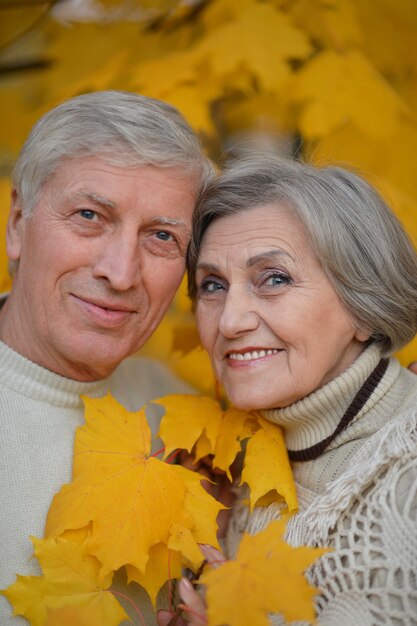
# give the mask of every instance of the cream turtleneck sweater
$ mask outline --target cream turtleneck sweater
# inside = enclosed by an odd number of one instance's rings
[[[417,626],[417,377],[406,370],[395,360],[391,359],[384,376],[355,418],[332,442],[323,454],[316,460],[292,463],[299,503],[299,512],[289,520],[286,540],[293,545],[309,545],[330,546],[334,549],[310,568],[308,575],[310,582],[322,590],[317,599],[318,622],[322,626]],[[318,443],[334,432],[348,406],[381,358],[377,346],[370,346],[346,372],[309,396],[287,408],[264,411],[263,416],[284,428],[287,449],[302,450]],[[233,512],[226,545],[229,556],[234,555],[243,530],[255,535],[281,514],[277,505],[256,508],[251,516],[243,503],[239,501]],[[275,615],[270,618],[271,624],[283,624],[281,617]]]
[[[131,358],[122,363],[109,378],[97,382],[85,383],[64,378],[33,363],[0,342],[0,570],[0,590],[15,582],[15,574],[36,575],[40,573],[36,560],[32,557],[32,547],[28,535],[42,537],[47,513],[54,495],[71,477],[74,433],[76,428],[84,422],[84,411],[80,394],[98,398],[109,392],[129,410],[137,410],[148,400],[171,393],[190,393],[190,388],[176,378],[162,365],[147,359]],[[0,626],[15,626],[28,624],[22,617],[12,617],[12,609],[5,597],[0,595]],[[156,623],[148,598],[143,594],[134,598],[146,616],[146,624],[150,626]],[[152,406],[147,413],[153,433],[158,431],[158,407]],[[130,585],[126,594],[133,594]]]

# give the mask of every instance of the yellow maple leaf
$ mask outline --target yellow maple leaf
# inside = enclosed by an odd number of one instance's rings
[[[185,514],[181,523],[175,522],[170,529],[170,539],[168,545],[170,549],[180,551],[184,557],[185,565],[195,571],[199,569],[204,559],[202,554],[197,543],[207,543],[214,546],[219,547],[216,535],[216,522],[219,511],[224,508],[213,498],[208,499],[201,488],[200,482],[201,478],[197,473],[189,471],[178,465],[174,469],[182,478],[187,487],[184,505]]]
[[[214,451],[213,466],[225,471],[229,479],[232,480],[232,476],[230,472],[230,467],[241,449],[241,442],[251,436],[256,428],[256,422],[251,414],[234,408],[232,408],[225,411],[223,415],[221,428],[217,438]]]
[[[0,208],[1,206],[0,215],[0,293],[8,291],[11,286],[11,279],[8,270],[8,260],[6,252],[6,228],[8,217],[8,208],[10,204],[10,180],[6,178],[0,178]]]
[[[165,408],[165,414],[161,421],[159,432],[159,436],[165,444],[165,457],[175,449],[182,448],[190,452],[201,435],[205,434],[213,451],[215,442],[220,429],[223,411],[218,403],[210,397],[188,395],[184,394],[173,394],[152,401],[153,403],[161,405]]]
[[[258,421],[261,428],[249,439],[246,450],[244,467],[242,473],[242,483],[246,482],[250,488],[250,506],[252,510],[260,498],[271,492],[276,492],[276,501],[280,501],[283,496],[290,512],[297,509],[297,500],[293,476],[289,462],[282,429],[278,426],[269,422],[262,417],[258,417]]]
[[[326,49],[301,69],[295,76],[292,96],[295,101],[306,103],[300,119],[301,130],[307,138],[320,137],[351,120],[360,129],[370,136],[383,137],[391,136],[397,130],[402,115],[407,114],[407,108],[398,95],[360,51],[352,50],[343,55]]]
[[[173,469],[179,474],[186,485],[186,491],[184,507],[186,515],[184,520],[190,530],[196,543],[206,543],[219,548],[216,534],[216,521],[219,511],[224,508],[218,501],[213,498],[208,498],[204,489],[201,489],[201,477],[198,473],[190,471],[177,464]],[[199,558],[193,566],[198,569],[203,559],[200,552]]]
[[[417,42],[415,34],[417,27],[417,12],[415,3],[407,0],[379,0],[378,5],[360,0],[350,0],[361,25],[364,34],[364,47],[369,57],[385,76],[395,80],[398,76],[412,78],[417,68]]]
[[[396,355],[402,365],[406,367],[413,361],[417,361],[417,336],[412,341],[399,351]]]
[[[265,89],[276,89],[288,78],[289,70],[286,60],[294,58],[303,60],[311,51],[311,46],[303,32],[292,25],[287,16],[267,4],[252,3],[239,13],[233,21],[225,24],[222,28],[218,27],[201,39],[195,51],[196,55],[206,55],[215,71],[220,74],[234,71],[241,66],[249,67],[258,78]]]
[[[159,435],[166,445],[166,455],[179,448],[185,448],[190,452],[195,445],[197,460],[208,454],[213,454],[213,466],[226,472],[231,480],[230,467],[241,448],[240,442],[249,438],[245,455],[245,464],[241,480],[249,485],[251,509],[259,499],[270,492],[274,492],[276,501],[285,498],[289,511],[294,511],[297,507],[296,490],[281,428],[258,416],[233,408],[224,411],[217,402],[210,398],[176,394],[153,401],[165,407],[166,412],[161,421]]]
[[[90,620],[87,626],[118,626],[122,620],[129,619],[125,612],[111,592],[107,591],[112,581],[112,574],[103,578],[100,572],[101,566],[95,557],[87,554],[84,545],[79,545],[60,539],[42,539],[32,538],[35,554],[42,568],[43,576],[18,576],[17,581],[1,594],[6,596],[13,606],[15,614],[25,616],[33,626],[61,626],[86,623],[86,615]],[[76,617],[71,623],[68,616]],[[78,621],[78,609],[81,613]],[[59,616],[63,621],[57,621]]]
[[[196,79],[195,56],[190,52],[175,52],[161,57],[136,64],[132,68],[134,77],[132,80],[132,87],[141,91],[154,94],[155,97],[163,97],[166,93],[171,91],[179,85],[188,83]]]
[[[360,45],[364,39],[359,19],[351,0],[332,0],[324,2],[311,2],[311,0],[295,0],[289,10],[293,22],[307,34],[309,34],[313,41],[317,42],[323,47],[342,50],[354,45]],[[373,11],[374,21],[377,13]]]
[[[417,155],[413,147],[417,139],[417,124],[409,120],[402,120],[394,134],[387,137],[378,137],[370,136],[365,129],[361,131],[351,122],[347,123],[319,140],[321,141],[311,146],[311,156],[314,161],[320,164],[327,163],[339,163],[358,168],[371,178],[371,183],[385,181],[396,188],[400,192],[409,196],[416,204],[417,192],[417,178],[415,174],[417,167]],[[390,158],[385,158],[388,153]]]
[[[213,394],[215,387],[215,379],[211,365],[211,362],[207,352],[200,347],[198,347],[184,354],[178,352],[172,353],[167,363],[174,373],[180,378],[184,380],[203,393],[208,395]]]
[[[54,498],[47,518],[46,531],[47,536],[60,536],[65,530],[83,528],[90,524],[91,529],[86,541],[86,549],[101,561],[103,576],[127,564],[132,565],[144,574],[152,546],[161,543],[169,544],[169,530],[173,523],[184,523],[192,515],[186,506],[186,494],[191,490],[200,489],[201,510],[195,513],[204,519],[214,502],[218,510],[222,507],[200,486],[201,476],[184,469],[181,474],[176,467],[150,456],[151,433],[143,409],[132,414],[109,395],[100,399],[83,398],[86,408],[86,425],[77,429],[75,443],[73,481],[64,486]],[[208,543],[215,534],[215,527],[207,538]],[[188,485],[183,478],[188,472]],[[199,527],[198,520],[193,520],[195,527]]]
[[[266,530],[254,536],[244,535],[240,544],[236,560],[226,562],[216,568],[204,571],[200,580],[206,587],[208,622],[209,626],[269,626],[268,613],[281,613],[287,621],[300,620],[313,621],[315,616],[313,599],[319,590],[309,585],[303,574],[306,569],[319,557],[326,553],[325,549],[305,547],[292,548],[281,539],[285,526],[283,520],[270,523]]]
[[[180,578],[182,570],[181,565],[182,560],[180,552],[174,550],[170,550],[165,544],[159,543],[152,547],[149,554],[149,559],[147,563],[145,573],[141,573],[138,569],[131,565],[126,565],[126,570],[128,578],[128,582],[135,581],[145,588],[151,599],[153,605],[155,608],[157,594],[166,581],[176,578]]]

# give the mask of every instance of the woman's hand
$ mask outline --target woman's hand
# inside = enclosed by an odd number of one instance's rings
[[[417,361],[415,361],[411,363],[410,364],[408,367],[409,370],[415,374],[417,374]]]
[[[178,607],[187,617],[183,617],[179,612],[173,614],[168,611],[158,611],[157,616],[157,620],[158,626],[207,626],[206,608],[204,600],[200,594],[196,591],[191,583],[187,578],[182,578],[179,584],[179,592],[182,602]],[[212,567],[219,567],[226,560],[222,553],[211,546],[205,545],[199,545],[202,551],[208,564]]]

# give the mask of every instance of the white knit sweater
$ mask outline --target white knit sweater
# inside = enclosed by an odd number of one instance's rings
[[[417,377],[401,367],[396,360],[391,359],[387,371],[361,411],[320,457],[313,461],[293,463],[300,511],[288,523],[286,539],[292,545],[332,546],[333,550],[318,561],[308,571],[308,580],[322,590],[316,602],[320,626],[417,626]],[[263,412],[266,419],[284,426],[287,446],[291,450],[305,449],[321,441],[334,431],[351,400],[378,363],[380,356],[378,349],[371,345],[346,372],[303,400],[287,408]],[[243,530],[256,534],[280,514],[277,505],[256,508],[251,516],[243,503],[239,502],[234,509],[227,539],[228,556],[234,556]],[[275,625],[284,623],[280,616],[272,615],[269,622]]]
[[[129,410],[138,410],[147,400],[171,393],[190,393],[190,388],[183,384],[158,363],[149,360],[133,358],[127,360],[107,379],[98,382],[84,383],[64,378],[40,367],[24,358],[0,341],[0,588],[5,588],[15,581],[15,574],[35,575],[40,573],[35,559],[31,558],[32,550],[29,535],[42,537],[47,513],[54,495],[71,477],[74,432],[83,422],[83,407],[80,394],[98,398],[109,391]],[[11,607],[4,596],[0,596],[0,626],[15,626],[28,624],[22,617],[12,617]],[[146,616],[147,626],[156,624],[148,599],[141,594],[134,599]],[[150,417],[151,427],[155,435],[158,428],[158,407],[151,407],[156,410]],[[129,585],[128,595],[134,593]]]

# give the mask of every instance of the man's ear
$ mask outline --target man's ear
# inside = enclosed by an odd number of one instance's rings
[[[6,247],[8,258],[12,261],[18,261],[21,255],[22,237],[23,217],[21,203],[17,190],[13,188],[11,195],[11,207],[6,230]]]

